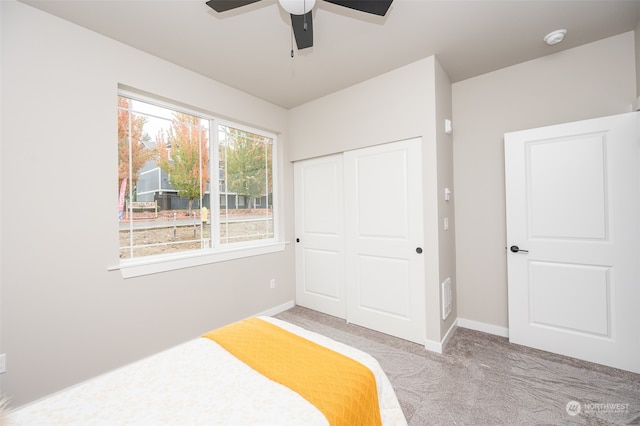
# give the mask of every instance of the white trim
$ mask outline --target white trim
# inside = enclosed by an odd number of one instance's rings
[[[458,318],[453,323],[445,335],[441,342],[429,340],[425,340],[425,349],[429,351],[441,354],[444,352],[449,341],[455,333],[457,327],[465,328],[486,333],[508,338],[509,336],[509,332],[508,328],[501,327],[490,324],[475,321],[462,318]]]
[[[432,341],[427,339],[425,339],[425,349],[431,352],[436,352],[434,353],[442,354],[443,352],[443,346],[441,342]]]
[[[457,328],[457,320],[453,322],[451,326],[446,333],[444,338],[443,339],[441,344],[443,352],[451,339],[455,333]]]
[[[426,350],[440,354],[442,354],[446,348],[446,347],[450,340],[454,335],[457,328],[457,320],[453,322],[453,323],[446,333],[444,338],[439,342],[429,340],[425,340],[425,348]]]
[[[131,260],[122,260],[118,266],[107,267],[109,271],[118,270],[122,273],[124,279],[130,278],[198,266],[242,258],[252,256],[261,255],[283,251],[287,243],[279,243],[270,243],[257,246],[236,248],[222,251],[218,250],[214,252],[210,251],[196,251],[181,255],[174,254],[166,256],[150,257]]]
[[[509,337],[509,329],[504,327],[497,326],[490,324],[480,322],[461,318],[458,318],[456,322],[457,322],[457,326],[464,328],[483,332],[503,337]]]
[[[292,308],[296,305],[295,304],[293,300],[290,300],[290,301],[266,310],[260,313],[256,314],[256,316],[273,316]]]

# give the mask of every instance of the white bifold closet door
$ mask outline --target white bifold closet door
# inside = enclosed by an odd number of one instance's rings
[[[421,139],[417,138],[347,152],[343,154],[298,162],[294,167],[296,190],[296,250],[297,304],[340,317],[359,325],[422,344],[425,342],[425,306],[422,201]]]

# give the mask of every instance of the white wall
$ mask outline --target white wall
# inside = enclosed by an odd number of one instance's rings
[[[422,140],[423,159],[424,221],[424,242],[427,321],[426,328],[427,340],[436,344],[441,341],[442,329],[446,328],[440,321],[439,294],[440,271],[441,265],[447,268],[446,274],[454,275],[453,230],[448,235],[451,244],[440,250],[438,225],[441,221],[437,196],[439,183],[448,184],[452,179],[450,154],[439,154],[440,144],[446,145],[443,126],[436,126],[436,117],[450,115],[450,85],[444,72],[434,57],[429,57],[290,110],[290,159],[298,160],[336,153],[421,136]],[[436,104],[436,89],[443,100]]]
[[[434,72],[434,57],[430,57],[313,101],[290,110],[290,159],[294,161],[371,146],[378,144],[407,139],[427,133],[432,134],[435,111]],[[423,143],[432,143],[434,136],[430,136],[430,140]]]
[[[458,317],[503,328],[508,328],[508,315],[506,269],[506,245],[503,134],[507,132],[628,112],[636,94],[636,80],[634,52],[634,32],[620,35],[453,84],[454,165],[456,212],[456,244]]]
[[[1,319],[2,353],[7,353],[7,372],[1,376],[3,393],[17,406],[195,337],[221,325],[291,301],[295,298],[293,248],[288,245],[284,252],[125,280],[118,271],[108,272],[107,268],[118,263],[116,104],[118,83],[162,96],[278,133],[286,130],[288,111],[14,1],[1,1],[1,11],[1,175]],[[283,229],[286,237],[292,235],[292,167],[286,156],[286,134],[280,134],[284,211]],[[269,290],[269,278],[277,278],[278,288]]]
[[[636,81],[636,96],[640,97],[640,20],[635,29],[635,59]]]

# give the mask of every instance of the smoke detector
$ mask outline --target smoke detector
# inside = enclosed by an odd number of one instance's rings
[[[551,32],[544,37],[544,41],[545,41],[547,45],[552,46],[562,42],[568,30],[564,29],[560,29]]]

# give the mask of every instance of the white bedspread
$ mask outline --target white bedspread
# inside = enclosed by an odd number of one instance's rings
[[[53,395],[10,413],[5,421],[8,426],[66,425],[239,425],[328,425],[327,419],[313,405],[291,390],[263,376],[234,357],[210,339],[199,338]],[[376,377],[382,421],[385,426],[406,425],[406,421],[390,383],[377,361],[364,352],[288,323],[269,317],[260,317],[265,320],[345,355],[353,358],[370,368]]]

